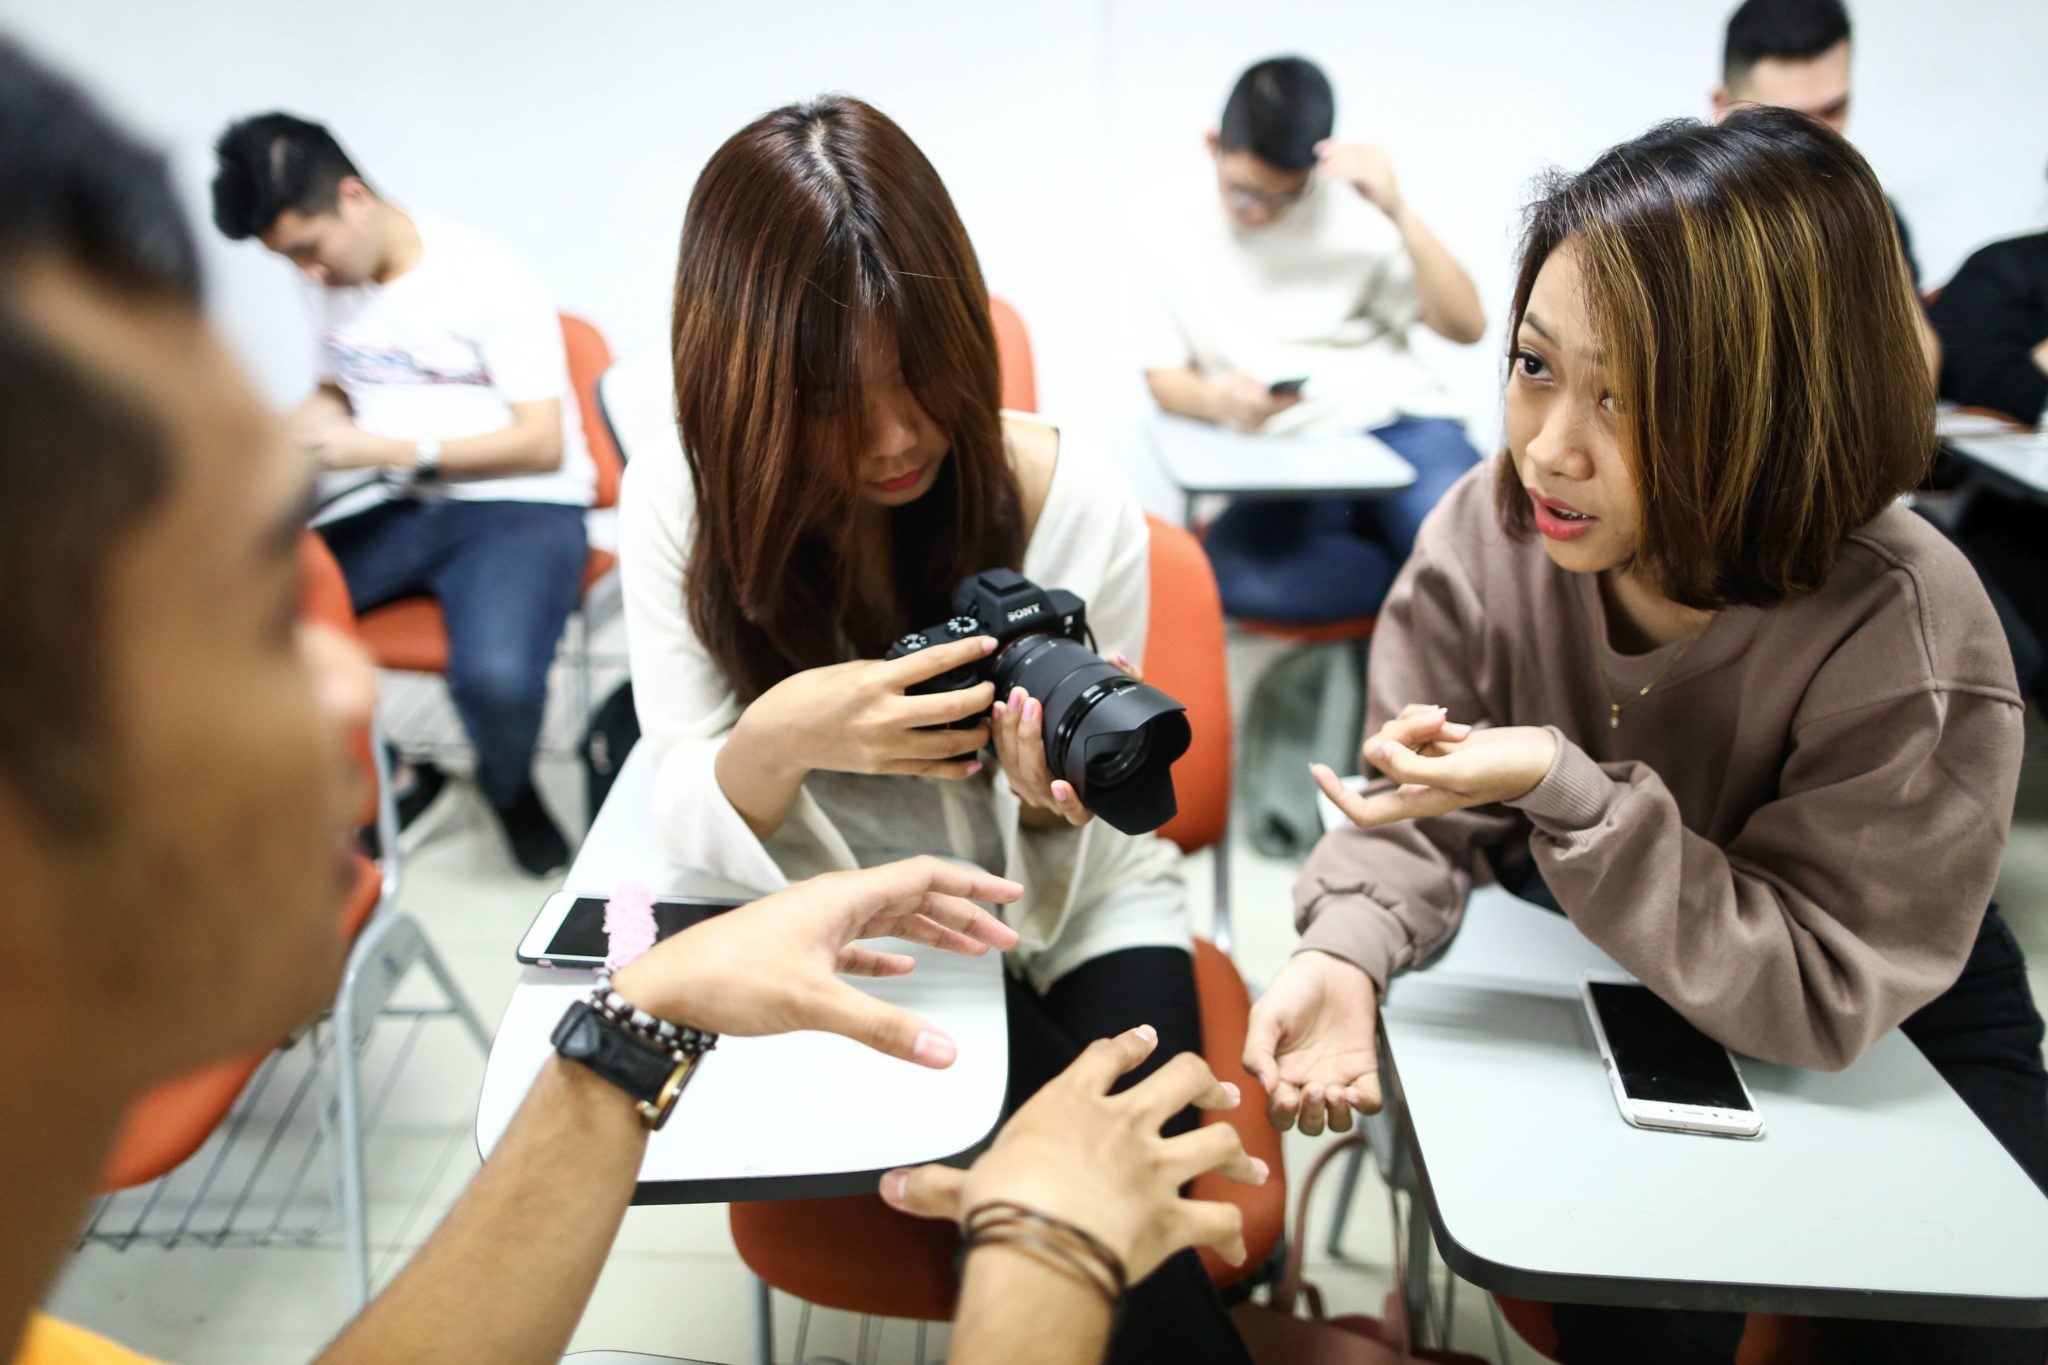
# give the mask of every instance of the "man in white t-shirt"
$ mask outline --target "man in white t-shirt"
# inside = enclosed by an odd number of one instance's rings
[[[1219,516],[1205,537],[1227,611],[1239,617],[1318,625],[1375,612],[1431,506],[1478,459],[1448,398],[1411,353],[1408,333],[1418,323],[1457,343],[1475,343],[1484,333],[1484,315],[1471,279],[1402,197],[1388,157],[1375,146],[1333,140],[1334,96],[1322,70],[1299,56],[1261,61],[1243,73],[1228,98],[1220,127],[1206,135],[1216,179],[1202,186],[1194,210],[1175,215],[1154,239],[1159,323],[1143,357],[1150,391],[1165,411],[1275,436],[1370,431],[1416,466],[1417,482],[1399,495],[1371,502],[1339,498],[1236,503]]]
[[[559,315],[535,272],[503,247],[455,223],[403,209],[374,192],[326,128],[286,114],[274,113],[239,121],[220,136],[213,192],[215,224],[232,240],[254,237],[303,272],[316,336],[318,388],[288,416],[291,431],[326,470],[314,522],[341,563],[359,613],[405,596],[432,595],[442,607],[449,634],[448,686],[477,754],[476,779],[521,866],[539,876],[566,863],[567,843],[535,792],[530,769],[545,707],[547,674],[561,630],[578,598],[587,555],[584,518],[595,482],[570,384]],[[443,783],[438,770],[422,766],[401,814],[414,818]]]

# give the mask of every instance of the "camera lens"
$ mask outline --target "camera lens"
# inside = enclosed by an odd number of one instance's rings
[[[1019,685],[1044,706],[1044,745],[1049,768],[1072,784],[1083,804],[1114,827],[1132,834],[1154,831],[1176,812],[1170,765],[1187,750],[1191,736],[1183,705],[1158,689],[1136,682],[1079,643],[1062,638],[1034,635],[1016,640],[997,662],[995,680],[998,697]]]

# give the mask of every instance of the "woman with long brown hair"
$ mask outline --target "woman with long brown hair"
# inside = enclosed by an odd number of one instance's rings
[[[1932,393],[1897,239],[1878,181],[1856,151],[1820,124],[1784,110],[1757,109],[1715,125],[1665,124],[1549,186],[1533,207],[1511,313],[1504,454],[1454,487],[1429,521],[1381,616],[1372,656],[1366,761],[1390,780],[1358,796],[1321,768],[1315,777],[1353,821],[1320,842],[1296,888],[1302,947],[1255,1006],[1245,1062],[1270,1090],[1274,1121],[1317,1133],[1379,1108],[1374,1009],[1390,975],[1427,959],[1453,934],[1476,874],[1551,905],[1702,1030],[1733,1049],[1779,1063],[1835,1070],[1900,1026],[2035,1180],[2048,1189],[2048,1078],[2020,951],[1990,900],[2010,819],[2021,754],[2021,700],[1995,614],[1966,560],[1896,498],[1919,483],[1933,453]],[[1559,1306],[1561,1360],[1733,1361],[1742,1316]],[[2043,1332],[1830,1322],[1825,1333],[1844,1361],[2041,1361]]]
[[[622,493],[622,568],[637,711],[658,760],[656,823],[677,860],[764,890],[817,873],[928,853],[954,857],[1021,882],[1024,896],[1006,912],[1021,941],[1007,961],[1013,1105],[1051,1078],[1090,1040],[1151,1024],[1160,1046],[1127,1083],[1201,1044],[1178,850],[1155,836],[1128,836],[1092,818],[1072,787],[1047,771],[1041,700],[988,684],[924,696],[915,685],[986,656],[994,642],[980,636],[885,661],[892,640],[947,619],[956,582],[995,567],[1080,595],[1100,645],[1135,672],[1145,639],[1148,539],[1141,509],[1105,455],[1039,418],[1001,412],[994,331],[975,254],[938,174],[897,124],[861,101],[835,97],[772,111],[732,136],[708,162],[692,193],[680,241],[672,329],[679,448],[635,456]],[[1192,1252],[1172,1259],[1125,1306],[1112,1360],[1239,1361],[1244,1352]]]

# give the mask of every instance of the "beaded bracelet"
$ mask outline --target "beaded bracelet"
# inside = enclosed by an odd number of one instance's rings
[[[608,973],[599,972],[588,1001],[592,1008],[645,1042],[661,1051],[700,1054],[714,1050],[719,1039],[719,1034],[670,1023],[634,1006],[612,987]]]
[[[978,1246],[1013,1244],[1030,1250],[1101,1292],[1112,1310],[1128,1287],[1128,1275],[1122,1259],[1097,1237],[1074,1225],[1012,1201],[990,1201],[977,1206],[963,1217],[962,1260]]]

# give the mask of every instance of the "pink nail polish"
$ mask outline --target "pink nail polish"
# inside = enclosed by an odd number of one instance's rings
[[[1149,1043],[1156,1043],[1157,1039],[1156,1029],[1148,1024],[1142,1024],[1136,1027],[1134,1031],[1144,1038]]]
[[[982,768],[982,764],[977,760],[969,763],[966,769],[967,775],[971,776],[977,774]]]
[[[912,1053],[915,1058],[928,1064],[943,1065],[953,1061],[957,1053],[957,1047],[953,1040],[941,1034],[931,1031],[922,1031],[916,1037],[913,1044]]]

